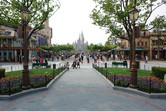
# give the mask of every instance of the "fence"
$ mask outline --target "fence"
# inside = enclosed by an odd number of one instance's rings
[[[21,65],[4,65],[2,66],[1,64],[0,68],[4,68],[5,70],[5,72],[17,71],[18,70],[23,70],[23,64],[19,64]],[[57,69],[58,68],[64,65],[64,63],[58,63],[57,65]],[[48,64],[52,67],[50,68],[53,68],[53,64],[56,64],[54,63],[50,63]],[[32,64],[29,64],[29,69],[32,69]]]
[[[139,69],[146,70],[147,70],[151,71],[152,67],[155,67],[153,66],[158,67],[166,67],[166,64],[163,63],[157,64],[144,63],[140,63],[139,67],[140,65]],[[111,67],[109,68],[114,67],[123,68],[127,68],[124,66],[119,66],[121,65],[117,66],[112,66],[112,62],[107,62],[107,66],[108,68]],[[96,63],[97,65],[101,67],[105,67],[105,63],[104,63],[100,61]],[[130,65],[130,64],[128,61],[128,69]]]
[[[137,77],[137,82],[138,90],[139,90],[149,93],[161,93],[166,92],[166,83],[164,83],[164,81],[154,78],[148,77]],[[110,71],[109,73],[107,68],[97,66],[97,64],[93,64],[93,68],[94,68],[108,79],[115,85],[113,86],[128,87],[129,87],[130,81],[130,76],[128,75],[118,75],[112,74]]]
[[[15,77],[5,78],[0,79],[0,94],[3,95],[9,95],[22,91],[22,78],[20,75],[19,77]],[[67,68],[64,66],[59,67],[58,69],[54,70],[53,71],[51,74],[45,75],[34,75],[30,76],[30,82],[31,88],[35,88],[42,87],[46,86],[53,78],[59,74],[64,70]]]

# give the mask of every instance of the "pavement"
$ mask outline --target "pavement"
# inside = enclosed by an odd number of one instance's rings
[[[92,64],[90,62],[89,64],[85,62],[85,63],[81,64],[81,68],[75,69],[70,68],[67,72],[62,75],[58,80],[54,82],[49,90],[34,93],[30,94],[17,98],[13,100],[1,100],[0,103],[0,111],[166,111],[166,99],[151,99],[129,93],[118,91],[113,90],[111,86],[92,68]],[[71,61],[70,64],[71,66]]]

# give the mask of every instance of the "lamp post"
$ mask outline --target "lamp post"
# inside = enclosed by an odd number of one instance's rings
[[[22,30],[23,44],[24,58],[23,64],[23,68],[24,68],[22,72],[22,80],[23,82],[22,89],[29,89],[30,87],[29,71],[28,68],[28,48],[27,50],[28,46],[27,43],[26,28],[28,24],[28,21],[30,12],[26,6],[25,5],[21,11],[22,23]]]
[[[132,46],[132,56],[133,54],[132,58],[132,62],[130,72],[131,72],[130,87],[133,88],[137,88],[137,70],[135,58],[135,22],[138,18],[139,12],[134,6],[129,12],[129,16],[132,22],[133,26],[133,31]]]

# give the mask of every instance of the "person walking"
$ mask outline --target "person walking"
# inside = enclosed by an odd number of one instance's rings
[[[81,58],[81,63],[83,63],[83,59],[84,57],[82,53]]]
[[[86,59],[87,57],[87,63],[89,63],[89,55],[87,55]]]
[[[145,56],[145,63],[148,63],[148,56]]]
[[[67,69],[69,70],[69,67],[70,65],[68,61],[66,64]]]

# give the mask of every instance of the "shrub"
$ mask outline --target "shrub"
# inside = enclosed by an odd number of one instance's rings
[[[166,75],[166,67],[152,67],[152,75],[159,78],[163,80],[164,78],[165,73]]]
[[[5,69],[0,69],[0,79],[4,77],[5,77]]]

